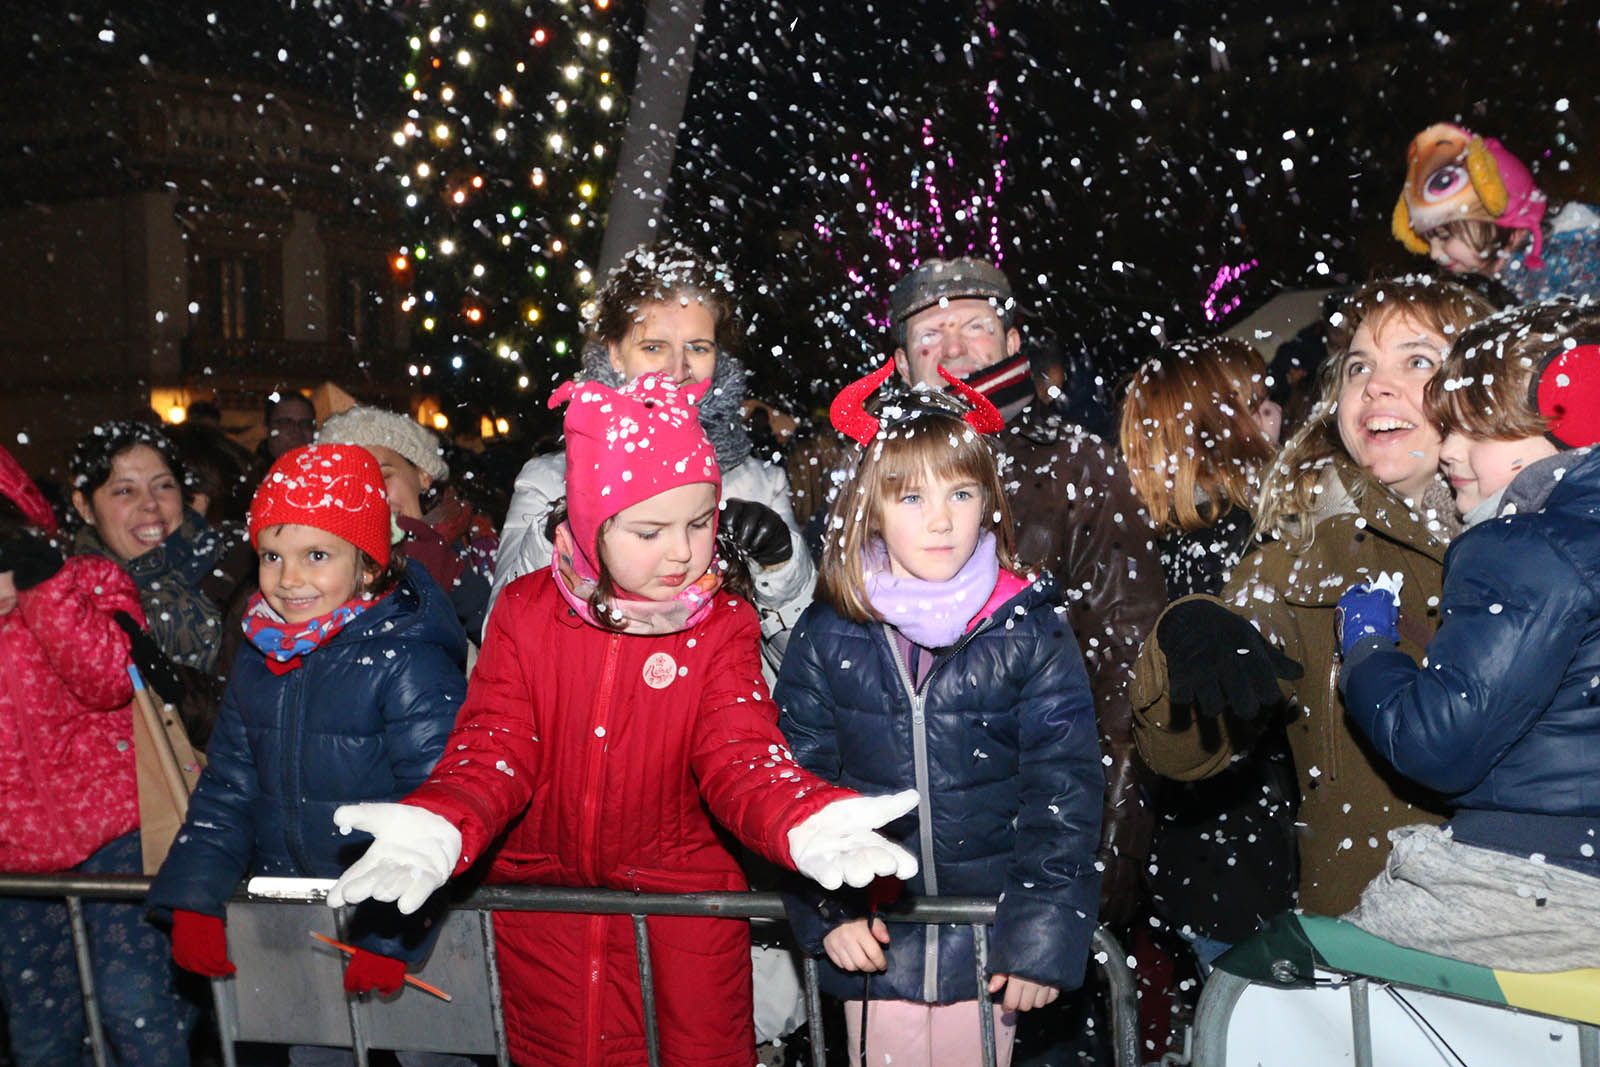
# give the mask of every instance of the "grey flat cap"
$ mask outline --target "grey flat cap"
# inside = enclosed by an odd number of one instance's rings
[[[991,263],[969,257],[947,260],[931,259],[924,262],[900,279],[891,290],[890,303],[892,325],[897,336],[903,333],[904,324],[912,316],[944,300],[975,298],[992,300],[1003,319],[1009,326],[1014,308],[1012,289],[1006,275]]]

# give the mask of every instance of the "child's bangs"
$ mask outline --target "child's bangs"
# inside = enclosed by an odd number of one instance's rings
[[[879,496],[884,496],[924,486],[933,482],[972,482],[986,488],[993,475],[994,462],[986,442],[969,426],[955,418],[931,417],[913,421],[871,447],[883,449],[878,465]]]

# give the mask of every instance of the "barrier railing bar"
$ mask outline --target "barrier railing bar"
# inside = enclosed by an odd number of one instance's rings
[[[660,1050],[655,1011],[655,997],[646,916],[642,914],[631,914],[641,989],[641,997],[647,1053],[649,1067],[659,1067]]]
[[[223,1063],[224,1067],[238,1067],[235,1043],[231,1035],[237,1034],[238,1028],[236,1009],[225,983],[227,978],[211,978],[210,983],[214,1007],[216,1012]]]
[[[1121,945],[1105,926],[1100,925],[1092,932],[1091,957],[1105,956],[1105,961],[1099,965],[1108,983],[1114,1060],[1118,1067],[1136,1067],[1143,1062],[1140,1054],[1137,1009],[1137,993],[1133,971]]]
[[[1359,978],[1350,983],[1349,994],[1351,1005],[1352,1035],[1355,1067],[1373,1067],[1373,1057],[1370,1009],[1370,982],[1365,978]]]
[[[973,924],[971,928],[974,941],[977,994],[983,1067],[997,1067],[997,1053],[992,1002],[987,993],[987,927],[981,924]]]
[[[811,1057],[812,1067],[826,1067],[826,1051],[821,1031],[822,1007],[817,960],[808,953],[802,953],[802,963],[805,991],[805,1002],[808,1022],[811,1028]]]
[[[86,1025],[90,1039],[95,1067],[107,1067],[106,1045],[89,947],[89,942],[81,897],[69,895],[66,899],[71,933],[79,975],[80,987],[85,1007]]]
[[[479,926],[483,941],[484,956],[489,970],[489,987],[494,1003],[502,1003],[502,998],[497,954],[491,912],[479,911]],[[508,1052],[509,1047],[502,1013],[498,1011],[490,1012],[495,1038],[497,1067],[512,1067]]]
[[[637,927],[647,915],[718,917],[782,922],[786,915],[781,894],[765,892],[728,892],[688,894],[636,893],[614,890],[505,885],[481,886],[455,905],[460,908],[629,915]],[[1109,984],[1114,1057],[1118,1067],[1135,1067],[1139,1064],[1135,982],[1120,944],[1103,926],[1095,929],[1091,948]],[[152,880],[138,875],[47,875],[0,873],[0,896],[62,896],[100,899],[140,901],[146,897]],[[884,909],[886,920],[906,923],[992,926],[995,917],[996,900],[976,897],[940,897],[902,901]],[[813,1020],[822,1018],[816,961],[807,955],[803,960],[808,1014]],[[484,924],[493,988],[499,994],[499,977],[494,955],[492,931]],[[74,927],[81,973],[87,974],[87,936]],[[813,1036],[812,1067],[824,1067],[820,1026]],[[277,898],[250,895],[240,889],[235,900],[272,900]],[[87,1011],[98,1017],[98,1003],[91,1001]],[[993,1021],[990,1017],[987,1032],[992,1035]],[[992,1036],[987,1048],[993,1052]]]
[[[355,1060],[355,1067],[369,1067],[369,1056],[368,1039],[362,1014],[357,1009],[358,1000],[366,998],[346,997],[345,1004],[352,1040],[352,1050]],[[348,943],[349,939],[347,926],[348,908],[338,908],[334,914],[336,936],[341,941]]]

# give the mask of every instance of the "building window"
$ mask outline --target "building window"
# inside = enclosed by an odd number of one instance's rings
[[[206,259],[206,276],[209,299],[209,333],[214,338],[227,341],[242,341],[260,339],[263,334],[263,305],[261,289],[261,264],[255,257],[243,255],[221,255]]]
[[[358,270],[346,270],[340,277],[338,307],[340,329],[347,344],[355,351],[372,351],[382,346],[383,301],[373,277]]]

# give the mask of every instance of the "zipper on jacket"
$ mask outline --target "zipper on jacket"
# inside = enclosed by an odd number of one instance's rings
[[[928,756],[925,695],[934,675],[943,664],[954,659],[976,635],[988,628],[990,620],[986,619],[963,637],[947,656],[931,665],[919,692],[896,646],[891,626],[884,624],[883,628],[890,655],[911,704],[915,787],[918,791],[919,845],[921,866],[926,896],[939,896],[939,890],[934,858],[930,779]],[[938,951],[940,926],[924,925],[924,967],[923,998],[929,1003],[938,1003]]]
[[[585,742],[589,747],[583,789],[581,835],[582,851],[579,858],[579,870],[588,884],[601,885],[597,862],[599,848],[600,828],[597,810],[601,793],[600,784],[604,776],[603,765],[617,665],[620,653],[622,634],[612,634],[609,639],[600,682]]]
[[[597,813],[610,713],[622,635],[613,633],[609,638],[601,677],[585,743],[589,746],[582,792],[581,821],[579,829],[580,853],[577,864],[580,875],[588,884],[601,885],[597,863],[600,823]],[[586,1008],[582,1024],[587,1034],[588,1063],[598,1063],[601,1055],[600,1037],[604,1028],[601,1024],[606,976],[606,933],[611,916],[592,916],[585,925],[588,952]]]
[[[283,774],[281,782],[281,803],[285,805],[284,820],[286,844],[297,868],[302,872],[310,873],[314,868],[305,850],[302,819],[293,816],[300,808],[303,781],[302,774],[305,761],[302,747],[305,730],[304,676],[307,669],[303,662],[300,667],[289,672],[286,699],[280,707],[280,713],[286,717],[283,729],[288,741],[285,747],[285,754],[293,753],[293,757],[283,759]]]

